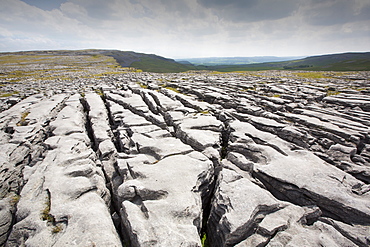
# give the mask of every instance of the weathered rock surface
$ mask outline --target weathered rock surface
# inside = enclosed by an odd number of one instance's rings
[[[171,135],[168,130],[164,130],[147,120],[148,110],[140,104],[141,98],[136,98],[135,104],[131,104],[131,94],[126,94],[126,97],[122,98],[108,93],[108,99],[117,101],[120,105],[115,105],[112,115],[117,124],[118,136],[127,141],[120,145],[127,154],[120,154],[117,167],[122,179],[122,185],[115,184],[114,190],[117,197],[117,206],[122,222],[122,228],[125,236],[129,239],[132,246],[201,246],[199,235],[202,228],[203,216],[203,208],[210,196],[214,177],[213,163],[204,155],[196,151]],[[130,109],[134,112],[141,110],[146,113],[139,117],[123,107]],[[161,122],[154,122],[161,126]]]
[[[102,77],[101,80],[81,81],[68,90],[69,83],[45,90],[44,94],[34,94],[28,90],[25,99],[8,99],[6,110],[0,113],[0,241],[0,246],[202,246],[205,240],[211,246],[370,246],[370,114],[368,90],[362,88],[368,84],[368,79],[350,81],[338,78],[316,80],[297,78],[289,72],[283,76],[266,71],[264,75],[230,74],[167,74],[130,73]],[[23,91],[15,86],[11,90]]]
[[[121,246],[120,240],[109,214],[109,209],[110,195],[105,185],[105,180],[101,168],[97,166],[95,152],[90,148],[85,126],[85,119],[79,95],[73,95],[65,103],[65,107],[60,111],[55,120],[50,123],[53,135],[44,141],[48,148],[42,161],[29,168],[27,181],[20,194],[20,199],[17,206],[16,219],[17,223],[15,224],[7,242],[7,246],[39,246],[42,242],[43,246],[68,246],[72,245],[87,246]]]
[[[313,206],[300,207],[283,201],[276,200],[272,194],[245,178],[233,171],[226,168],[220,173],[220,179],[213,203],[213,207],[209,221],[209,231],[214,233],[210,237],[211,246],[260,246],[264,245],[275,246],[336,246],[357,246],[336,231],[333,227],[322,222],[311,222],[317,220],[321,213],[320,208]]]

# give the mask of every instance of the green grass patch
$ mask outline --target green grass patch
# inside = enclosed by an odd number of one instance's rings
[[[331,78],[331,76],[329,76],[322,72],[300,72],[296,73],[291,73],[301,78],[316,79],[327,78]]]
[[[206,115],[211,113],[207,110],[199,110],[198,113]]]
[[[111,75],[115,75],[124,74],[128,72],[126,71],[108,71],[104,72],[95,74],[92,74],[88,75],[82,77],[84,78],[98,78]]]
[[[334,96],[340,94],[340,92],[339,91],[329,90],[328,89],[326,96]]]
[[[201,237],[201,241],[202,247],[210,247],[209,242],[207,238],[207,234],[205,233],[203,233]]]
[[[14,195],[10,198],[10,204],[13,206],[15,206],[19,201],[21,197],[21,196],[16,194]]]
[[[19,122],[18,121],[17,126],[26,126],[28,125],[28,121],[26,119],[30,112],[26,111],[21,114],[21,118]]]
[[[58,233],[63,230],[63,227],[61,225],[57,225],[52,228],[52,233],[54,234]]]
[[[148,86],[142,83],[138,82],[136,82],[140,87],[144,89],[148,89]]]
[[[273,70],[284,69],[281,67],[276,67],[268,65],[252,66],[254,65],[247,65],[241,66],[231,65],[229,66],[216,66],[208,67],[212,70],[215,70],[219,72],[227,72],[240,73],[248,71],[260,71]]]
[[[99,96],[104,97],[104,93],[103,93],[102,89],[95,89],[95,91]]]
[[[168,59],[163,59],[152,57],[142,57],[141,56],[140,61],[136,61],[131,64],[131,66],[146,72],[168,73],[173,73],[184,72],[190,70],[190,67],[173,61]]]
[[[163,88],[165,88],[172,91],[177,93],[181,93],[178,89],[173,87],[166,86]]]
[[[41,219],[44,221],[46,221],[50,223],[54,223],[55,221],[55,217],[51,214],[50,213],[51,207],[51,203],[49,195],[46,199],[47,199],[45,203],[45,208],[42,210],[41,215]]]
[[[42,210],[41,214],[41,218],[42,220],[47,222],[50,227],[51,225],[51,232],[54,234],[58,233],[63,230],[62,224],[56,222],[55,217],[50,213],[51,207],[51,202],[50,193],[48,189],[47,191],[47,195],[45,204],[45,208]]]
[[[0,97],[10,97],[14,95],[19,94],[19,92],[18,91],[14,91],[12,92],[8,92],[4,93],[6,92],[0,94]]]
[[[23,55],[19,54],[21,55],[4,55],[0,56],[0,65],[5,65],[9,64],[16,65],[24,63],[34,62],[35,63],[43,61],[45,58],[45,56],[39,55]]]

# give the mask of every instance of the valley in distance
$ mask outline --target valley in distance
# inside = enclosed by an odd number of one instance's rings
[[[128,51],[90,49],[82,50],[29,51],[0,53],[0,173],[0,246],[204,246],[218,247],[233,246],[370,246],[370,53],[350,53],[294,58],[283,61],[273,57],[243,58],[211,58],[200,60],[177,61],[159,56]]]

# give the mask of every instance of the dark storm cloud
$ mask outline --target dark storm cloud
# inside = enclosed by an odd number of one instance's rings
[[[254,5],[259,1],[257,0],[231,0],[227,1],[221,0],[198,0],[198,2],[202,5],[207,8],[222,8],[226,6],[234,6],[238,8],[246,8],[250,7]]]
[[[328,26],[348,23],[358,21],[370,20],[370,1],[366,0],[359,1],[337,0],[328,0],[320,1],[312,0],[311,3],[312,3],[304,13],[305,18],[309,24],[320,26]]]
[[[285,1],[277,0],[236,0],[226,1],[218,0],[214,1],[210,0],[198,0],[198,3],[205,7],[210,9],[220,18],[228,20],[235,22],[250,22],[268,20],[275,20],[290,16],[299,6],[300,1],[294,0],[283,0]]]
[[[24,2],[32,6],[34,6],[44,10],[50,10],[59,8],[61,4],[67,1],[68,0],[21,0]]]
[[[89,17],[99,20],[108,20],[112,18],[112,13],[116,12],[113,8],[115,0],[103,0],[105,1],[97,0],[70,0],[68,1],[78,5],[79,5],[85,8]]]
[[[222,56],[245,56],[274,55],[279,56],[336,53],[348,51],[368,51],[370,47],[370,0],[155,0],[11,0],[0,0],[0,49],[5,51],[35,49],[51,49],[112,48],[124,50],[133,50],[171,57]]]
[[[175,11],[184,13],[185,14],[189,13],[191,12],[186,2],[187,1],[182,1],[164,0],[160,0],[161,3],[164,7],[165,5],[166,12],[170,11],[171,12]]]

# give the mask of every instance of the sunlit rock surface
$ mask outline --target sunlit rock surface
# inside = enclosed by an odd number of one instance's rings
[[[73,88],[70,82],[45,82],[39,92],[24,89],[30,82],[12,84],[11,88],[20,92],[18,97],[12,96],[1,100],[3,110],[0,114],[0,245],[9,246],[202,246],[205,242],[211,246],[370,246],[370,106],[369,75],[365,73],[353,80],[333,74],[330,78],[314,79],[296,77],[293,72],[270,72],[257,74],[237,73],[231,74],[194,73],[168,74],[128,73],[103,76],[99,79],[79,79]]]

